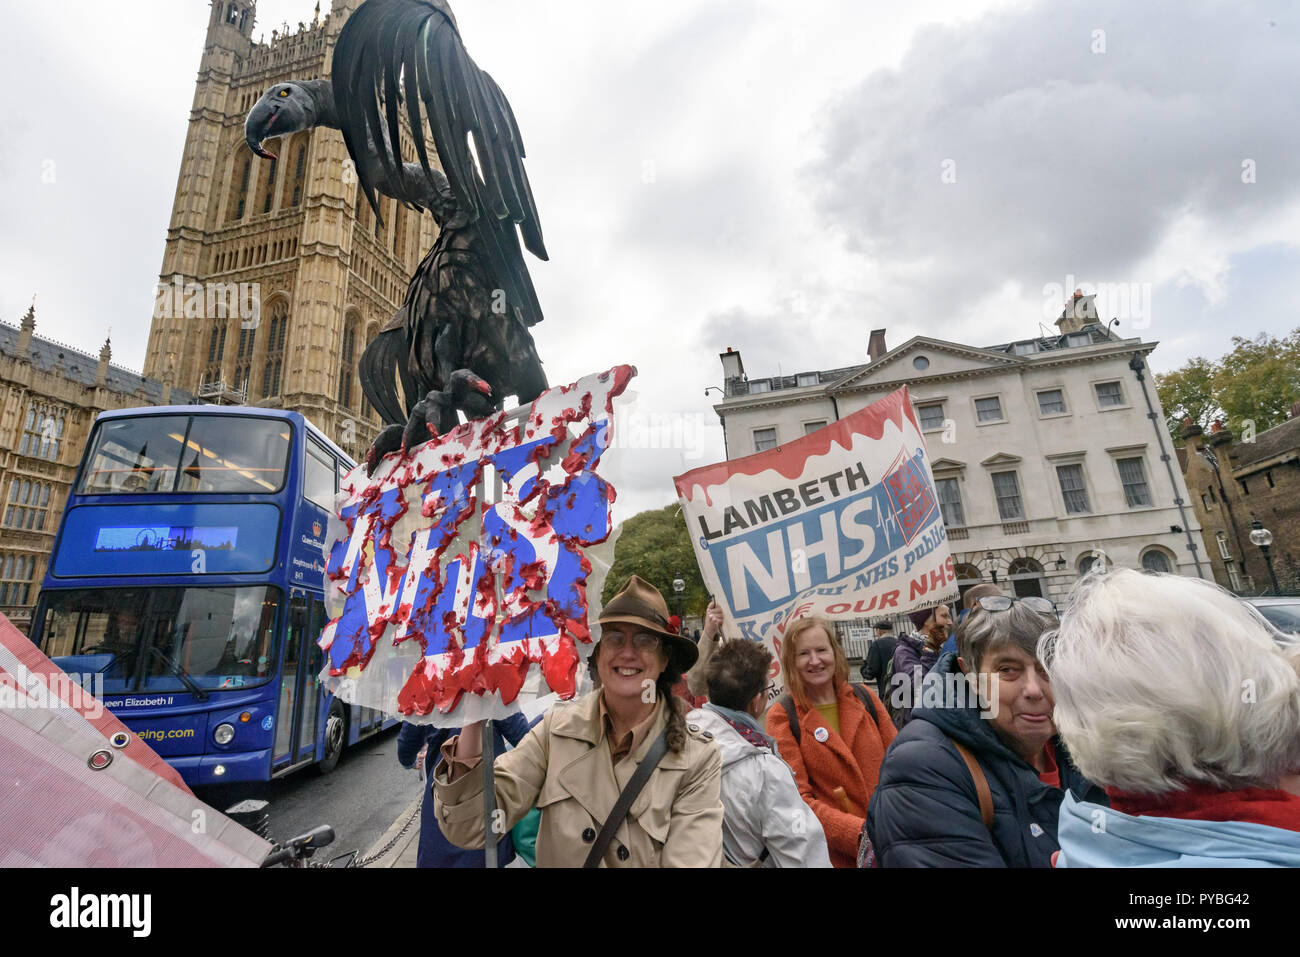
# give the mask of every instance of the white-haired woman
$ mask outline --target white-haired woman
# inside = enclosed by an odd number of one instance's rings
[[[1060,811],[1058,866],[1300,866],[1300,790],[1293,775],[1300,770],[1300,649],[1279,647],[1271,631],[1252,609],[1212,583],[1197,579],[1123,569],[1086,577],[1078,586],[1058,631],[1044,635],[1038,650],[1055,690],[1055,723],[1080,771],[1107,789],[1110,809],[1067,798]]]

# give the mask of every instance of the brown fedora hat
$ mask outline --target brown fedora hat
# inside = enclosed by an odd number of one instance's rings
[[[669,629],[669,612],[665,600],[656,588],[636,575],[631,575],[620,591],[603,607],[598,624],[630,624],[661,637],[664,641],[671,667],[684,675],[698,659],[698,649],[691,639],[672,633]]]

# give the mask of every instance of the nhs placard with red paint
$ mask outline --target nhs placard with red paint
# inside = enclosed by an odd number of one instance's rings
[[[957,586],[924,441],[905,388],[822,429],[777,448],[750,456],[696,469],[674,479],[706,586],[724,608],[736,636],[773,643],[789,621],[811,613],[837,619],[891,615],[957,595]]]
[[[613,526],[614,489],[597,471],[612,438],[614,402],[636,371],[628,365],[544,392],[529,408],[469,422],[416,448],[410,455],[391,454],[368,478],[362,465],[346,476],[328,536],[327,595],[333,616],[320,639],[328,658],[328,686],[346,701],[446,726],[509,713],[532,669],[539,668],[547,688],[568,699],[576,692],[578,667],[591,640],[586,585],[591,566],[583,550],[606,540]]]

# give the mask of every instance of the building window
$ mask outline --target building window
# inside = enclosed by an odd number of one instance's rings
[[[1172,571],[1170,563],[1167,556],[1161,551],[1153,548],[1142,554],[1141,563],[1144,569],[1148,571],[1168,574]]]
[[[1242,489],[1242,493],[1247,496],[1250,494],[1249,489],[1247,483],[1245,479],[1238,479],[1239,483]]]
[[[962,527],[966,525],[957,479],[953,478],[936,479],[936,487],[944,525],[949,528]]]
[[[775,448],[777,445],[777,434],[775,428],[767,428],[753,430],[754,447],[756,452],[760,452]]]
[[[17,606],[28,604],[35,565],[35,557],[10,554],[5,554],[0,565],[0,605]]]
[[[1270,470],[1265,473],[1265,477],[1269,488],[1274,488],[1275,484]]]
[[[275,181],[278,164],[278,157],[270,160],[270,165],[266,183],[266,191],[264,197],[262,212],[269,213],[272,207]]]
[[[1062,389],[1039,391],[1037,395],[1041,415],[1061,414],[1066,412],[1066,408]]]
[[[1208,511],[1212,510],[1212,504],[1207,494],[1203,493],[1201,496],[1203,505],[1203,509],[1208,512]]]
[[[1232,557],[1228,544],[1226,532],[1218,531],[1216,534],[1216,539],[1221,557],[1226,561],[1230,561]]]
[[[812,422],[804,423],[804,434],[807,435],[824,428],[827,424],[827,420],[821,420]]]
[[[749,390],[750,394],[765,393],[771,391],[771,382],[766,378],[761,380],[754,380],[749,382]]]
[[[15,478],[11,482],[9,496],[4,518],[5,526],[16,529],[32,531],[44,531],[51,493],[51,485]]]
[[[1128,508],[1152,505],[1150,492],[1145,473],[1143,462],[1141,458],[1118,459],[1118,466]]]
[[[216,320],[211,330],[209,342],[208,364],[203,377],[204,382],[218,382],[221,378],[221,370],[228,325],[227,320]]]
[[[41,404],[33,404],[28,410],[19,447],[19,454],[57,462],[60,456],[65,421],[63,412]]]
[[[1024,516],[1016,472],[999,472],[992,475],[999,514],[1002,521],[1022,520]]]
[[[275,396],[280,394],[282,370],[284,360],[288,321],[288,304],[283,300],[278,300],[273,308],[269,331],[263,377],[263,397]]]
[[[1231,564],[1227,564],[1226,569],[1230,582],[1231,588],[1235,591],[1240,591],[1242,587],[1241,579],[1236,569]]]
[[[930,360],[925,356],[916,356],[913,360],[913,366],[916,371],[925,371],[930,367]]]
[[[337,401],[345,408],[351,411],[353,395],[354,362],[357,334],[357,328],[356,319],[348,321],[345,327],[342,345],[341,368]]]
[[[1084,576],[1097,567],[1099,572],[1104,572],[1106,569],[1106,561],[1105,556],[1097,552],[1090,552],[1082,557],[1078,563],[1078,567],[1080,576]]]
[[[238,184],[233,190],[228,216],[229,221],[241,219],[244,215],[251,170],[251,159],[246,159],[243,164],[243,168],[238,177]]]
[[[297,148],[293,188],[290,206],[295,207],[300,205],[305,174],[305,164],[306,144],[302,142]]]
[[[797,376],[797,385],[800,387],[819,386],[819,373],[804,373]]]
[[[1091,512],[1085,484],[1082,466],[1078,464],[1071,464],[1057,466],[1057,472],[1067,514],[1086,514]]]
[[[917,410],[922,430],[943,429],[944,415],[942,402],[917,406]]]
[[[1067,347],[1087,346],[1091,344],[1091,337],[1087,332],[1070,333],[1066,339],[1066,343]]]
[[[1098,404],[1102,408],[1120,406],[1124,404],[1122,389],[1120,382],[1096,383],[1095,388]]]
[[[1043,579],[1044,575],[1042,566],[1032,558],[1022,557],[1012,561],[1008,568],[1008,577],[1011,582],[1015,597],[1043,597]]]
[[[237,354],[234,377],[234,388],[238,391],[242,391],[247,402],[251,364],[256,328],[245,328],[241,326]]]
[[[1032,341],[1020,342],[1014,344],[1014,354],[1021,356],[1025,356],[1035,354],[1038,350],[1037,342]]]
[[[1001,409],[999,396],[980,398],[975,399],[975,404],[978,422],[994,422],[1003,420],[1003,414]]]

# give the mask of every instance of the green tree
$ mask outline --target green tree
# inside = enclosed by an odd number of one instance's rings
[[[1292,404],[1300,398],[1300,329],[1295,329],[1288,336],[1280,338],[1261,333],[1252,339],[1238,336],[1232,337],[1232,349],[1216,362],[1198,356],[1172,372],[1156,376],[1157,391],[1171,432],[1180,445],[1179,433],[1184,419],[1189,418],[1204,428],[1221,416],[1229,428],[1240,431],[1250,422],[1255,433],[1284,422]]]
[[[1208,428],[1210,424],[1222,411],[1215,399],[1213,384],[1216,364],[1202,357],[1196,357],[1175,371],[1155,377],[1157,392],[1168,423],[1171,434],[1177,438],[1183,421],[1189,418],[1203,428]]]
[[[1300,396],[1300,328],[1282,339],[1261,334],[1252,340],[1233,336],[1233,348],[1221,361],[1214,382],[1216,396],[1227,417],[1229,428],[1240,430],[1244,421],[1253,419],[1255,432],[1263,431],[1286,420],[1290,407]]]
[[[602,590],[602,602],[609,602],[630,575],[637,575],[659,589],[674,614],[680,609],[671,585],[674,578],[680,576],[686,584],[682,614],[702,616],[707,608],[708,595],[701,577],[687,527],[679,505],[673,504],[662,509],[642,512],[625,521],[615,547],[615,558]]]

